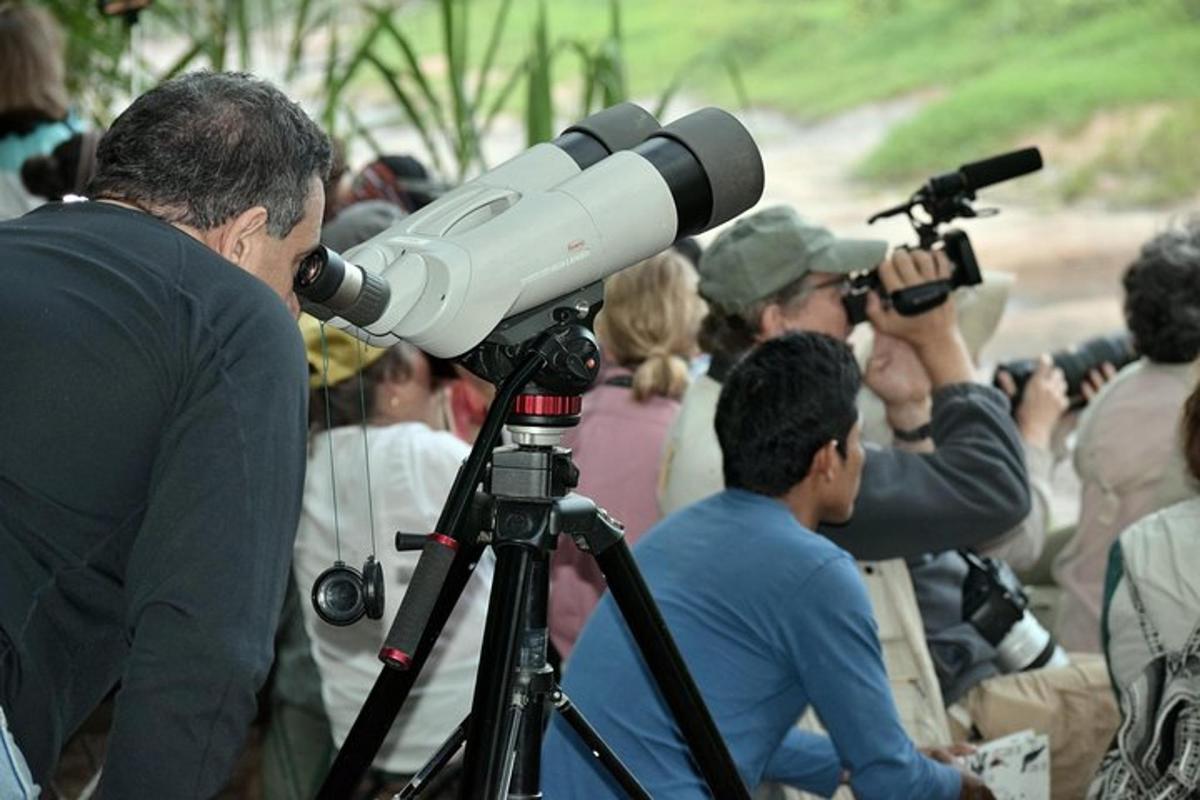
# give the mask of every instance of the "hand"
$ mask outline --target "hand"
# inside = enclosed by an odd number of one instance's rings
[[[917,428],[929,421],[929,405],[932,386],[929,376],[915,351],[904,341],[883,333],[876,333],[872,351],[864,376],[864,382],[887,406],[888,422],[892,427],[904,430]]]
[[[957,743],[941,747],[935,747],[919,748],[919,752],[938,763],[956,765],[957,759],[972,754],[977,750],[974,746],[964,743]]]
[[[892,308],[885,308],[878,294],[873,292],[868,295],[867,314],[876,331],[902,339],[918,350],[939,344],[946,339],[957,335],[957,322],[952,296],[938,306],[915,316],[904,316]],[[909,250],[894,250],[891,257],[883,261],[878,270],[881,283],[889,295],[904,289],[937,280],[948,280],[953,267],[943,251]]]
[[[996,800],[995,796],[982,780],[972,773],[960,770],[962,778],[962,786],[960,796],[961,800]]]
[[[1049,450],[1054,429],[1063,413],[1068,409],[1067,384],[1061,369],[1055,367],[1049,355],[1043,354],[1040,358],[1036,369],[1027,381],[1022,398],[1016,412],[1017,423],[1023,437],[1029,444]],[[1010,374],[1000,370],[996,378],[1002,389],[1011,399],[1016,393],[1016,386]]]
[[[1104,362],[1099,368],[1090,370],[1082,383],[1081,392],[1086,402],[1090,403],[1099,392],[1104,384],[1115,376],[1117,372],[1116,368],[1109,362]]]
[[[885,309],[878,293],[872,292],[867,296],[867,314],[877,334],[889,335],[907,342],[918,355],[934,389],[953,384],[972,382],[973,370],[968,352],[958,329],[953,299],[949,297],[940,305],[916,316],[906,317],[891,309]],[[897,250],[879,266],[880,280],[889,293],[931,281],[950,278],[951,264],[943,252]]]

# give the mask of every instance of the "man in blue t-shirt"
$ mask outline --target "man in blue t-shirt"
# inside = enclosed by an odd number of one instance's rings
[[[851,517],[864,461],[855,401],[861,378],[851,352],[843,343],[822,334],[791,333],[761,344],[733,369],[722,388],[715,424],[723,455],[726,490],[672,514],[649,531],[634,550],[640,568],[745,781],[751,788],[768,779],[828,797],[845,781],[861,800],[876,798],[992,798],[979,779],[920,754],[902,729],[891,695],[869,599],[852,557],[815,531],[821,522],[842,523]],[[707,789],[612,600],[606,595],[575,646],[563,689],[654,798],[708,797]],[[586,746],[557,716],[543,747],[543,790],[553,800],[624,796]],[[800,731],[794,724],[811,704],[830,736]]]

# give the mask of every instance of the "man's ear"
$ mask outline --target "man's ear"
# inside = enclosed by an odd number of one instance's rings
[[[225,230],[218,243],[218,251],[229,261],[239,266],[245,266],[252,258],[256,250],[262,246],[262,236],[265,232],[267,221],[267,212],[264,206],[254,206],[242,212],[224,226]]]
[[[770,303],[763,310],[760,316],[758,341],[767,341],[783,334],[786,330],[783,309],[779,303]]]
[[[840,463],[840,458],[837,450],[838,440],[830,440],[815,453],[809,472],[809,477],[815,477],[820,481],[828,482],[833,480],[836,474],[835,469]]]

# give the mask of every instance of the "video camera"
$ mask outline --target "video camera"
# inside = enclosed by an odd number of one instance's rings
[[[1053,365],[1062,370],[1067,386],[1067,395],[1073,409],[1085,405],[1082,388],[1089,373],[1107,362],[1118,370],[1139,357],[1131,336],[1127,333],[1116,333],[1086,340],[1072,348],[1057,351],[1051,354]],[[1027,358],[1013,360],[998,364],[993,382],[1000,389],[999,373],[1006,372],[1012,377],[1016,390],[1012,400],[1013,411],[1019,406],[1026,385],[1039,365],[1036,359]]]
[[[294,286],[304,310],[371,344],[384,347],[403,339],[438,357],[451,358],[467,354],[507,320],[544,308],[546,316],[563,313],[560,300],[670,246],[673,242],[729,220],[758,201],[765,181],[761,156],[751,136],[734,117],[716,108],[702,109],[663,127],[643,109],[629,103],[609,108],[567,129],[554,142],[539,144],[447,194],[341,257],[321,247],[299,269]],[[598,307],[593,296],[578,310],[581,320]]]
[[[950,278],[907,288],[889,296],[883,289],[877,268],[851,276],[850,289],[843,299],[851,324],[857,324],[866,320],[867,295],[876,291],[901,314],[913,317],[942,304],[954,288],[979,284],[983,279],[967,233],[957,229],[940,230],[941,226],[959,217],[991,216],[998,212],[994,209],[977,210],[971,204],[978,189],[1039,170],[1043,164],[1040,152],[1035,146],[962,165],[957,170],[932,177],[905,202],[879,212],[868,219],[868,224],[902,213],[906,215],[918,235],[919,249],[931,250],[939,243],[954,267]],[[923,209],[924,217],[914,216],[914,208]]]

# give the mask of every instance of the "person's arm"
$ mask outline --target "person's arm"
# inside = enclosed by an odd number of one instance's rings
[[[767,763],[763,775],[764,780],[786,784],[814,794],[827,797],[833,794],[841,782],[843,774],[838,754],[828,736],[792,727]]]
[[[256,709],[256,694],[272,662],[274,636],[283,598],[303,491],[305,456],[306,372],[299,335],[281,307],[258,315],[203,357],[215,363],[194,366],[199,376],[180,390],[173,417],[166,422],[152,471],[147,504],[123,576],[130,650],[117,698],[100,797],[213,797],[226,782]]]
[[[1027,569],[1036,563],[1043,549],[1048,525],[1052,476],[1054,461],[1051,448],[1054,435],[1068,409],[1066,381],[1061,370],[1056,368],[1048,355],[1042,355],[1036,370],[1027,382],[1015,415],[1024,445],[1024,452],[1031,492],[1031,511],[1018,526],[979,547],[980,554],[1005,560],[1015,569]],[[1010,398],[1016,396],[1016,386],[1008,372],[1000,371],[997,376],[1000,387]]]
[[[867,310],[877,331],[902,339],[916,351],[933,387],[932,437],[937,449],[925,455],[893,449],[869,448],[853,519],[844,526],[821,526],[821,531],[860,560],[879,560],[975,546],[999,536],[1019,523],[1029,512],[1030,498],[1020,436],[1010,415],[1007,398],[998,390],[972,383],[970,359],[956,326],[952,300],[913,318],[883,308],[875,294],[870,295]],[[880,267],[880,277],[891,291],[928,280],[949,268],[942,265],[935,270],[929,253],[897,253]]]
[[[859,800],[878,798],[921,798],[931,800],[959,798],[962,780],[956,769],[938,764],[918,752],[901,725],[887,677],[870,602],[854,563],[843,554],[832,558],[807,577],[800,597],[793,597],[785,613],[787,657],[797,666],[798,677],[850,776],[850,785]]]

